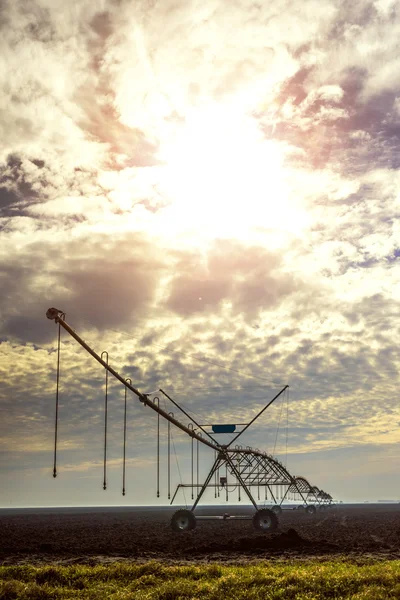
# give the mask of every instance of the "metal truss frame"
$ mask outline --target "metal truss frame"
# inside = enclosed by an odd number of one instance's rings
[[[192,422],[186,426],[169,413],[161,408],[158,398],[153,400],[149,397],[155,393],[143,393],[133,386],[130,379],[125,379],[114,369],[108,364],[108,354],[104,351],[100,356],[65,322],[65,312],[51,307],[46,314],[47,318],[52,320],[70,334],[104,369],[135,395],[143,405],[147,406],[168,422],[187,434],[191,438],[215,451],[215,459],[209,472],[203,484],[179,484],[171,501],[172,504],[179,489],[186,487],[201,487],[190,511],[194,511],[208,487],[219,487],[219,483],[212,483],[212,479],[217,476],[221,468],[225,468],[225,472],[231,474],[236,480],[236,484],[242,488],[257,512],[259,508],[252,492],[252,488],[265,488],[276,505],[280,506],[289,494],[298,497],[306,507],[312,502],[320,505],[327,505],[332,503],[332,497],[316,487],[311,486],[305,478],[292,476],[286,468],[276,459],[264,452],[249,447],[243,448],[239,445],[232,446],[239,438],[284,392],[289,386],[285,385],[231,440],[228,444],[220,444],[211,433],[207,431],[206,426],[201,425],[162,389],[157,390],[172,402]],[[58,347],[57,394],[58,399],[59,358],[60,347]],[[280,504],[278,502],[278,489],[281,493]]]

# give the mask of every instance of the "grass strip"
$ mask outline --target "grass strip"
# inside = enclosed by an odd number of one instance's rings
[[[316,600],[328,598],[338,600],[388,600],[400,598],[400,561],[386,561],[363,565],[338,560],[329,562],[312,561],[301,563],[289,561],[285,563],[261,563],[245,565],[186,565],[170,566],[155,562],[136,564],[125,562],[93,566],[82,565],[60,566],[32,566],[28,565],[0,567],[0,600],[100,599],[125,600],[131,599],[144,600],[182,600],[186,599],[217,600]]]

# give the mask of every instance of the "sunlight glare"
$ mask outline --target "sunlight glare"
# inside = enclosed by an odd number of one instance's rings
[[[199,230],[211,237],[248,237],[252,229],[267,229],[297,232],[302,226],[299,210],[290,205],[290,195],[283,166],[284,154],[279,142],[266,139],[254,118],[230,111],[225,107],[215,107],[211,109],[193,110],[188,115],[183,125],[179,125],[173,134],[162,143],[159,157],[165,163],[161,170],[161,191],[171,203],[164,210],[164,215],[172,231]]]

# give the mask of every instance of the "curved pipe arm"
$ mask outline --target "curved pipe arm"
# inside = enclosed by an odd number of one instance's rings
[[[46,313],[47,318],[60,324],[73,338],[109,372],[127,388],[135,394],[143,404],[151,408],[165,419],[192,437],[216,451],[220,450],[219,446],[208,441],[178,421],[150,400],[147,395],[141,392],[128,382],[116,371],[103,360],[65,321],[65,314],[63,311],[50,307]]]

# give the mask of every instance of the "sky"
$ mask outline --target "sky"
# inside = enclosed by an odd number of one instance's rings
[[[121,495],[124,391],[118,382],[109,380],[108,487],[103,491],[104,370],[66,333],[62,333],[57,479],[52,478],[55,405],[57,327],[44,316],[49,306],[64,310],[67,322],[99,353],[108,350],[110,364],[144,393],[161,387],[203,423],[246,423],[287,383],[291,389],[267,410],[242,442],[277,455],[293,475],[301,475],[340,501],[400,500],[399,315],[400,285],[400,54],[400,14],[395,2],[313,0],[257,3],[244,0],[80,0],[2,0],[0,12],[0,507],[167,504],[167,425],[161,422],[161,498],[156,497],[156,414],[128,394],[126,497]],[[173,430],[172,483],[190,482],[190,438]],[[212,452],[200,448],[200,481],[212,462]]]

